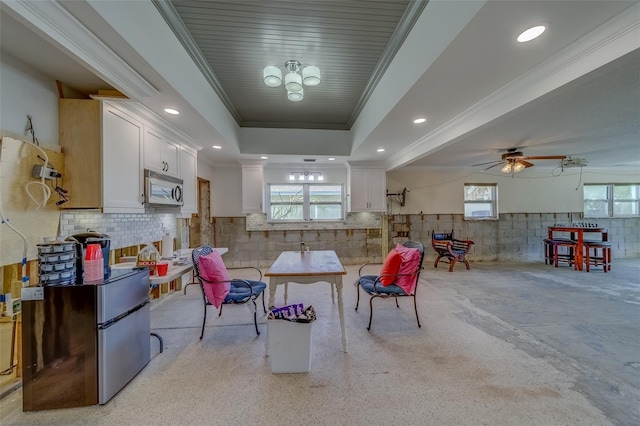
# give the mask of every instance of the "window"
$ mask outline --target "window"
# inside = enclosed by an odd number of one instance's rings
[[[343,190],[342,185],[301,183],[297,184],[269,184],[269,220],[276,221],[329,220],[343,220]]]
[[[583,188],[584,212],[584,217],[609,217],[636,216],[640,216],[640,185],[632,184],[603,184],[589,185],[585,184]]]
[[[465,219],[497,219],[497,188],[495,184],[465,184],[464,191],[464,199]]]

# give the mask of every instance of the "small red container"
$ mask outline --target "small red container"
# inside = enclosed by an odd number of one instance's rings
[[[157,275],[160,276],[166,276],[168,271],[169,264],[167,263],[157,263],[156,266]]]

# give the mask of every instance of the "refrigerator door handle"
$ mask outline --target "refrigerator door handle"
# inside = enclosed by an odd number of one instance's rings
[[[147,299],[145,302],[119,315],[105,322],[97,325],[98,330],[104,330],[108,328],[116,323],[125,317],[141,309],[145,306],[151,302]]]

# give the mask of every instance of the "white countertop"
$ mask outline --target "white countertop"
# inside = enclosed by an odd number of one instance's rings
[[[162,276],[154,275],[150,276],[150,283],[153,284],[166,283],[178,278],[185,274],[189,273],[193,268],[193,266],[191,262],[185,265],[174,265],[170,261],[170,266],[166,275]],[[111,269],[129,269],[137,267],[135,262],[129,262],[127,263],[120,263],[111,265]],[[228,248],[224,247],[217,247],[213,249],[217,251],[222,255],[228,252]],[[181,255],[189,254],[192,249],[181,249]]]

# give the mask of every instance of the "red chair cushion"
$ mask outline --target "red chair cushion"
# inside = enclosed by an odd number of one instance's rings
[[[387,286],[393,284],[396,280],[396,275],[400,267],[402,260],[401,254],[395,249],[392,249],[388,254],[385,259],[380,273],[381,276],[380,281],[383,286]],[[394,275],[392,276],[383,276],[387,274]]]
[[[231,287],[227,270],[219,252],[215,249],[212,253],[199,257],[199,268],[201,276],[204,279],[203,284],[204,290],[208,301],[217,308],[222,304],[229,292]],[[215,284],[214,283],[220,281],[228,281]]]
[[[417,273],[417,269],[419,265],[421,255],[419,250],[415,248],[408,248],[398,244],[396,249],[400,254],[402,258],[402,262],[398,270],[397,274],[411,274],[415,272]],[[396,284],[405,291],[406,294],[411,295],[414,293],[417,282],[416,275],[409,275],[405,276],[401,276],[396,280]]]

